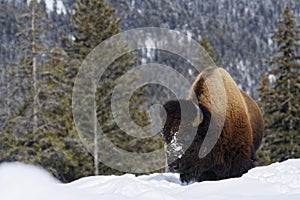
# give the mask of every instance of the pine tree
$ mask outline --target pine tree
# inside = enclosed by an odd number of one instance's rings
[[[206,36],[202,36],[200,42],[201,48],[197,50],[199,52],[196,59],[195,59],[197,64],[202,68],[211,67],[216,66],[221,67],[219,61],[218,63],[217,57],[214,51],[214,49],[212,45],[208,40]],[[196,78],[200,72],[196,70],[193,70],[193,72],[189,74],[192,75],[192,80],[190,81],[194,81],[195,80],[195,76]]]
[[[159,138],[139,139],[129,136],[118,127],[114,121],[111,109],[111,104],[112,92],[116,84],[119,77],[132,68],[135,62],[135,58],[130,54],[124,54],[105,70],[98,83],[95,84],[97,88],[96,93],[96,103],[94,107],[95,112],[93,117],[86,116],[86,120],[94,120],[94,127],[86,126],[84,135],[92,135],[94,139],[89,141],[94,149],[93,151],[94,157],[95,174],[123,173],[111,169],[102,164],[98,165],[99,160],[98,155],[98,134],[96,128],[97,121],[99,122],[106,137],[110,139],[117,146],[127,151],[138,152],[147,152],[153,150],[158,149],[162,144]],[[71,58],[75,59],[80,64],[93,49],[103,41],[120,32],[119,26],[120,18],[115,17],[115,11],[111,4],[101,0],[77,0],[74,5],[74,12],[72,16],[72,31],[71,40],[65,39],[66,45],[66,50]],[[144,106],[145,98],[141,89],[134,94],[129,103],[133,120],[138,124],[142,126],[148,125],[149,123],[145,110],[140,111],[140,108]],[[144,163],[136,163],[133,161],[128,161],[128,165],[140,165],[142,169]],[[121,49],[126,47],[125,41],[120,41],[119,45]],[[92,88],[81,88],[84,90],[88,90]],[[109,151],[100,147],[102,151]]]
[[[17,89],[21,90],[24,94],[23,102],[19,105],[18,112],[14,114],[4,132],[0,135],[1,141],[5,141],[0,154],[1,161],[18,161],[38,165],[46,169],[61,181],[66,182],[72,181],[81,177],[91,175],[93,167],[89,164],[92,160],[79,139],[73,124],[71,107],[72,97],[72,88],[76,73],[74,73],[74,63],[68,61],[67,54],[60,48],[55,45],[51,46],[44,45],[55,41],[45,40],[44,33],[41,29],[47,25],[46,7],[36,1],[31,1],[28,7],[26,4],[22,9],[21,21],[22,25],[20,29],[19,40],[22,45],[22,50],[25,54],[18,64],[13,66],[11,74],[16,74],[13,79],[20,84]],[[31,40],[27,40],[28,35]]]
[[[0,132],[3,130],[5,122],[10,116],[11,118],[11,111],[9,107],[8,106],[11,102],[11,100],[8,95],[9,91],[9,84],[8,77],[6,72],[12,58],[11,55],[15,52],[15,48],[11,48],[13,47],[7,42],[1,42],[0,47],[0,61],[1,59],[0,66],[0,96],[2,97],[0,100],[0,104],[3,105],[0,109]],[[0,37],[1,39],[15,34],[14,32],[16,27],[15,24],[15,16],[11,15],[11,13],[15,8],[15,7],[7,2],[1,2],[0,7]]]
[[[268,71],[261,88],[260,89],[260,102],[264,113],[266,129],[265,138],[262,150],[268,154],[270,162],[287,160],[289,158],[296,158],[300,157],[300,132],[300,115],[299,117],[300,106],[299,102],[300,96],[300,57],[299,53],[300,37],[300,27],[296,24],[294,15],[290,10],[289,6],[286,6],[282,16],[278,21],[278,26],[275,32],[275,42],[277,45],[270,63],[274,67]],[[267,77],[271,77],[275,80],[269,81]]]
[[[36,133],[42,124],[39,119],[41,115],[39,107],[40,106],[39,95],[39,85],[38,80],[39,72],[38,68],[41,62],[41,56],[46,48],[42,41],[42,26],[43,22],[46,18],[46,12],[36,0],[32,0],[29,4],[22,4],[20,11],[17,15],[18,21],[18,33],[16,34],[18,46],[23,56],[20,59],[18,63],[12,64],[8,70],[9,81],[7,82],[11,85],[9,93],[9,96],[14,96],[15,99],[18,99],[17,109],[6,124],[5,131],[1,136],[3,137],[9,137],[16,140],[15,143],[16,145],[9,150],[11,151],[3,152],[7,155],[2,155],[5,160],[17,160],[26,162],[30,160],[29,157],[33,158],[33,155],[27,154],[24,146],[18,146],[17,143],[18,138],[32,133]],[[27,156],[28,157],[22,156],[26,154]]]
[[[43,41],[44,34],[43,31],[48,22],[47,20],[46,11],[44,6],[45,2],[41,0],[40,4],[37,0],[31,0],[29,5],[25,4],[21,7],[21,12],[18,17],[18,32],[16,35],[18,39],[18,43],[20,50],[24,56],[21,57],[19,62],[13,66],[9,70],[12,79],[16,80],[19,84],[16,89],[21,91],[23,98],[22,106],[19,107],[17,115],[12,121],[19,125],[23,124],[23,127],[13,132],[18,135],[30,132],[37,132],[42,124],[42,117],[40,111],[40,105],[39,94],[40,90],[39,85],[39,75],[40,71],[39,67],[43,61],[43,56],[47,50],[47,47]]]
[[[76,68],[76,64],[68,61],[67,53],[55,45],[53,45],[49,53],[49,57],[41,67],[42,68],[40,88],[41,88],[40,98],[42,103],[41,110],[44,116],[45,122],[44,121],[45,128],[37,134],[34,134],[35,138],[39,137],[35,142],[35,148],[40,149],[40,154],[36,156],[38,164],[42,166],[52,173],[63,182],[69,182],[85,176],[92,175],[92,171],[91,158],[89,154],[82,145],[74,126],[72,118],[72,88],[75,77],[74,68]]]
[[[214,50],[212,46],[209,42],[207,38],[208,37],[202,36],[204,37],[201,37],[200,45],[206,50],[211,58],[214,62],[217,62],[217,59],[215,53],[214,55]]]

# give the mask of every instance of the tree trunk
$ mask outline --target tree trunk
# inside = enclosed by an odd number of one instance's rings
[[[36,49],[35,32],[36,32],[35,25],[35,9],[33,6],[31,16],[31,27],[32,45],[32,68],[33,86],[33,132],[37,132],[36,131],[38,127],[38,115],[37,117],[38,111],[38,94],[37,75],[37,60]]]
[[[99,151],[98,153],[98,140],[97,125],[98,121],[97,120],[97,109],[96,100],[94,100],[94,163],[95,175],[99,175],[99,170],[98,155]]]

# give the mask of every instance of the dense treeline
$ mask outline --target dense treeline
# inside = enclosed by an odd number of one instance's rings
[[[266,136],[260,154],[260,163],[265,164],[290,158],[299,157],[300,130],[299,111],[300,88],[299,71],[300,56],[299,46],[300,36],[299,25],[300,7],[298,1],[251,1],[241,0],[237,1],[227,0],[222,1],[156,0],[139,1],[131,0],[113,0],[109,2],[102,0],[72,0],[64,1],[64,8],[59,8],[57,0],[53,0],[53,8],[49,11],[44,0],[18,1],[9,1],[1,0],[0,5],[0,97],[0,161],[18,161],[40,165],[45,168],[62,181],[67,182],[86,176],[96,174],[119,174],[124,173],[97,162],[98,142],[90,138],[90,146],[84,146],[80,140],[73,121],[72,108],[72,90],[80,65],[93,48],[106,39],[124,30],[148,26],[162,27],[179,30],[190,35],[200,42],[206,49],[217,64],[227,69],[242,88],[259,100],[264,113],[266,124]],[[122,56],[111,65],[97,85],[96,99],[97,107],[94,115],[103,128],[105,135],[119,147],[130,152],[150,152],[163,146],[159,136],[143,139],[137,139],[127,135],[114,122],[110,106],[111,92],[120,76],[140,63],[155,62],[171,66],[192,82],[196,75],[188,62],[163,51],[147,49]],[[146,111],[152,104],[164,102],[167,98],[175,96],[167,89],[154,84],[136,91],[129,102],[133,120],[138,124],[144,126],[149,125],[149,118]],[[134,160],[128,160],[128,167],[133,166],[148,167],[143,163],[138,163]],[[87,135],[95,134],[93,126],[87,126],[85,131]],[[165,81],[170,81],[175,85],[174,78],[165,77]],[[120,42],[120,47],[127,44]],[[284,7],[289,2],[289,7]],[[87,115],[86,120],[91,120]]]
[[[299,113],[300,109],[300,53],[299,49],[300,45],[300,26],[296,23],[294,14],[291,11],[289,6],[286,6],[282,16],[277,20],[278,24],[274,32],[276,47],[271,58],[268,63],[271,67],[268,68],[262,78],[262,86],[259,88],[260,104],[264,112],[265,126],[265,135],[261,153],[262,158],[260,162],[266,164],[283,161],[290,158],[300,158],[300,117]]]
[[[9,9],[15,10],[15,23],[3,28],[2,35],[11,37],[8,45],[3,43],[3,52],[7,51],[14,55],[14,58],[1,63],[2,89],[2,102],[3,108],[1,117],[1,134],[0,161],[18,161],[40,165],[49,171],[59,179],[65,182],[71,181],[81,177],[96,174],[120,174],[124,172],[110,168],[100,162],[99,150],[109,152],[109,150],[99,149],[97,144],[98,141],[92,140],[96,137],[86,138],[88,143],[82,143],[73,122],[72,107],[72,92],[75,79],[80,66],[83,61],[93,48],[106,39],[120,32],[118,23],[120,19],[115,16],[115,11],[111,4],[101,0],[95,0],[91,1],[79,0],[73,4],[74,13],[59,13],[56,5],[51,13],[46,8],[45,1],[32,0],[29,4],[25,3],[2,3]],[[150,152],[163,146],[159,137],[140,139],[128,136],[113,122],[110,106],[111,93],[118,78],[134,66],[136,59],[134,55],[126,54],[115,61],[103,75],[97,86],[96,99],[97,107],[95,115],[102,128],[105,135],[118,146],[128,151],[135,152]],[[145,93],[142,89],[133,95],[129,103],[133,121],[143,126],[149,124],[148,115],[142,105],[146,98]],[[93,128],[87,125],[81,135],[97,135]],[[143,169],[145,164],[130,159],[128,166],[138,166]],[[82,114],[86,116],[87,121],[92,120],[90,115],[82,107]],[[83,90],[91,89],[83,86]]]

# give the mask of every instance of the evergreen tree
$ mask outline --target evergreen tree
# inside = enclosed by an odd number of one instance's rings
[[[111,169],[102,164],[98,165],[99,160],[98,155],[99,151],[98,146],[98,134],[96,128],[97,121],[99,122],[106,137],[110,139],[115,145],[127,151],[138,152],[146,152],[160,148],[162,145],[160,138],[137,139],[128,135],[119,128],[114,121],[111,109],[111,104],[112,92],[118,80],[122,75],[133,67],[136,59],[130,54],[124,54],[107,68],[96,85],[96,105],[94,105],[95,111],[93,119],[87,115],[86,120],[94,120],[94,127],[86,126],[84,135],[91,135],[94,140],[90,140],[91,145],[94,149],[94,164],[95,168],[94,173],[97,174],[123,173]],[[120,18],[115,17],[115,11],[111,4],[101,0],[77,0],[74,5],[74,11],[72,17],[72,34],[69,38],[65,40],[67,46],[66,50],[71,58],[75,59],[80,64],[93,49],[103,41],[120,32],[119,26]],[[132,97],[129,103],[132,119],[141,126],[149,125],[147,113],[141,109],[145,103],[145,95],[143,95],[143,90],[138,90]],[[128,161],[128,164],[133,166],[140,165],[142,169],[144,163],[135,163],[135,161]],[[119,45],[121,49],[126,47],[125,41],[120,41]],[[100,147],[102,151],[109,151],[109,149],[104,149]],[[88,90],[92,88],[81,88],[84,90]]]
[[[81,143],[73,124],[71,107],[72,88],[76,73],[74,73],[73,63],[68,61],[67,54],[61,49],[55,45],[51,46],[45,45],[44,34],[41,29],[47,25],[46,7],[36,1],[31,1],[28,8],[26,4],[22,11],[22,22],[21,31],[19,35],[22,46],[22,50],[26,55],[21,59],[19,64],[15,65],[12,71],[14,75],[15,82],[20,82],[19,88],[24,94],[24,100],[18,110],[11,119],[9,124],[4,132],[0,135],[1,141],[5,141],[0,154],[1,161],[17,161],[39,165],[47,170],[60,180],[64,182],[72,181],[81,177],[91,175],[93,167],[89,164],[92,160],[88,153]],[[28,35],[31,40],[27,40]]]
[[[290,10],[289,6],[286,6],[282,16],[278,21],[278,26],[275,32],[275,42],[277,45],[270,63],[274,67],[268,71],[264,78],[262,86],[260,89],[260,102],[264,113],[266,130],[264,143],[262,149],[265,154],[269,156],[268,160],[272,162],[285,160],[289,158],[300,158],[300,132],[300,117],[299,113],[300,109],[299,98],[300,100],[300,57],[299,53],[300,37],[300,27],[296,24],[294,15]],[[269,81],[267,77],[273,77],[273,81]]]
[[[212,46],[209,42],[205,36],[204,35],[201,39],[200,44],[208,53],[211,58],[214,62],[217,62],[217,60],[216,56],[214,52],[214,50]]]
[[[72,181],[85,176],[92,175],[93,166],[91,165],[92,161],[91,157],[82,144],[79,138],[72,119],[72,89],[74,80],[76,77],[76,73],[74,73],[76,67],[76,63],[69,62],[67,53],[55,45],[53,45],[49,53],[49,57],[42,66],[41,81],[40,85],[41,89],[40,97],[42,102],[41,110],[46,120],[44,121],[45,129],[38,134],[34,133],[35,137],[39,136],[37,148],[42,150],[42,154],[37,156],[40,159],[44,158],[39,164],[54,174],[56,177],[65,182]]]
[[[23,130],[20,135],[13,134],[11,128],[1,134],[0,138],[3,143],[0,154],[0,161],[18,161],[38,165],[47,170],[60,180],[64,182],[69,182],[85,176],[92,175],[93,166],[91,165],[92,161],[91,157],[84,147],[79,139],[72,120],[71,100],[72,88],[72,84],[76,74],[73,73],[72,63],[67,64],[64,51],[54,45],[49,53],[49,59],[39,66],[41,71],[39,80],[40,90],[39,96],[41,104],[40,112],[43,117],[43,121],[37,131],[33,132],[27,129]],[[14,124],[18,127],[20,125]]]
[[[202,68],[205,67],[209,67],[216,66],[221,67],[219,62],[217,61],[217,57],[215,53],[214,54],[214,49],[212,45],[208,40],[206,36],[202,36],[200,42],[201,48],[197,50],[199,52],[197,56],[199,56],[194,60],[196,60],[198,65]],[[198,75],[199,71],[195,70],[191,73],[192,75],[192,80],[193,82]]]
[[[18,38],[18,44],[20,49],[24,56],[20,60],[10,71],[12,79],[16,79],[19,83],[17,89],[22,91],[23,95],[23,104],[19,109],[17,116],[12,120],[17,124],[23,124],[24,126],[19,130],[15,130],[14,133],[18,135],[30,132],[37,132],[42,124],[42,116],[40,110],[40,105],[41,107],[39,96],[40,89],[39,78],[41,72],[40,67],[43,61],[43,56],[47,50],[47,47],[43,41],[44,31],[43,31],[48,22],[46,11],[44,6],[45,2],[41,0],[40,4],[37,0],[31,0],[29,5],[25,4],[21,7],[21,12],[19,16],[18,27],[19,31],[16,35]]]

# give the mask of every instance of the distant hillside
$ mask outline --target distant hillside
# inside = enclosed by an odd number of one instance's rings
[[[298,22],[300,22],[300,4],[299,0],[212,0],[199,0],[195,1],[191,0],[110,0],[116,10],[116,15],[122,17],[120,24],[122,30],[144,27],[161,27],[175,29],[192,35],[196,40],[200,41],[201,37],[205,36],[214,48],[216,55],[221,66],[227,69],[238,83],[240,87],[256,98],[257,94],[256,89],[260,83],[262,71],[267,67],[266,63],[274,46],[272,39],[272,32],[276,26],[276,21],[281,14],[286,4],[289,4],[296,17]],[[17,16],[21,6],[26,0],[19,0],[15,1],[3,0],[0,3],[0,36],[1,40],[0,51],[1,67],[0,71],[3,71],[7,64],[15,61],[19,59],[21,54],[17,48],[19,40],[15,37],[18,32],[18,23],[21,23]],[[76,0],[63,0],[66,10],[66,14],[49,12],[49,19],[54,20],[54,27],[45,27],[45,36],[47,45],[51,44],[50,40],[57,43],[62,47],[61,39],[70,29],[72,5]],[[148,60],[162,63],[166,63],[176,68],[175,61],[170,61],[170,57],[158,52],[155,58],[147,58]],[[5,83],[5,77],[3,76],[0,81]],[[181,64],[181,60],[177,65]],[[185,65],[183,61],[181,65]],[[182,68],[189,69],[183,66]]]
[[[300,0],[213,0],[209,1],[205,0],[196,0],[198,1],[187,0],[111,0],[111,2],[117,10],[117,14],[123,18],[120,24],[123,30],[141,27],[161,27],[179,30],[186,33],[190,31],[195,39],[200,40],[201,36],[206,36],[213,46],[221,64],[225,68],[230,72],[241,87],[253,96],[257,96],[256,88],[260,83],[262,71],[267,67],[265,62],[268,60],[273,47],[272,38],[272,32],[275,27],[276,21],[281,15],[286,4],[289,4],[295,15],[299,23],[300,21]]]

